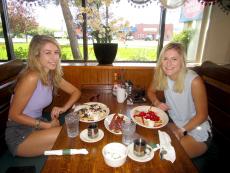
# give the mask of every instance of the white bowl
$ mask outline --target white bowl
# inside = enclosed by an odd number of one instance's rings
[[[102,152],[105,162],[108,166],[114,167],[118,167],[122,166],[125,162],[128,154],[128,151],[126,146],[120,143],[117,143],[113,142],[115,143],[110,143],[104,146],[102,150]]]

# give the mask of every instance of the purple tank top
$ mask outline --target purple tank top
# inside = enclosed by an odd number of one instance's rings
[[[52,93],[53,87],[51,86],[47,86],[43,85],[41,81],[39,79],[37,85],[37,86],[34,92],[28,102],[28,103],[25,108],[23,112],[25,114],[29,116],[34,118],[38,118],[42,116],[42,112],[44,108],[51,104],[52,100]]]

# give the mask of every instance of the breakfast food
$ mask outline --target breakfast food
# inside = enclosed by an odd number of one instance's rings
[[[90,121],[88,122],[98,121],[102,119],[106,116],[108,112],[107,111],[106,106],[102,105],[103,104],[94,103],[90,104],[92,103],[87,103],[83,105],[81,105],[81,107],[76,111],[76,115],[77,115],[81,118],[79,119],[86,122]]]
[[[162,125],[163,123],[163,121],[159,118],[161,117],[157,116],[155,112],[151,111],[146,112],[142,111],[141,112],[136,110],[134,116],[133,116],[137,122],[143,125],[153,127],[158,127]]]
[[[109,125],[109,129],[115,132],[116,133],[120,133],[121,131],[122,122],[124,121],[124,115],[118,114],[117,113],[115,114],[114,115]]]

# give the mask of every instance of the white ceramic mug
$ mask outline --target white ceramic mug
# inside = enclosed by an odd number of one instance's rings
[[[125,88],[118,87],[117,90],[117,102],[119,103],[123,103],[126,99],[128,95],[128,94],[125,89]]]

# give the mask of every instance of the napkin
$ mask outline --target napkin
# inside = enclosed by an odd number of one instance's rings
[[[88,151],[85,149],[64,149],[62,150],[52,150],[44,151],[44,155],[68,155],[83,154],[88,154]]]
[[[160,143],[160,152],[162,156],[162,159],[165,159],[171,161],[173,163],[175,161],[176,157],[175,150],[173,146],[171,144],[171,139],[169,135],[165,132],[158,130],[158,132]]]

